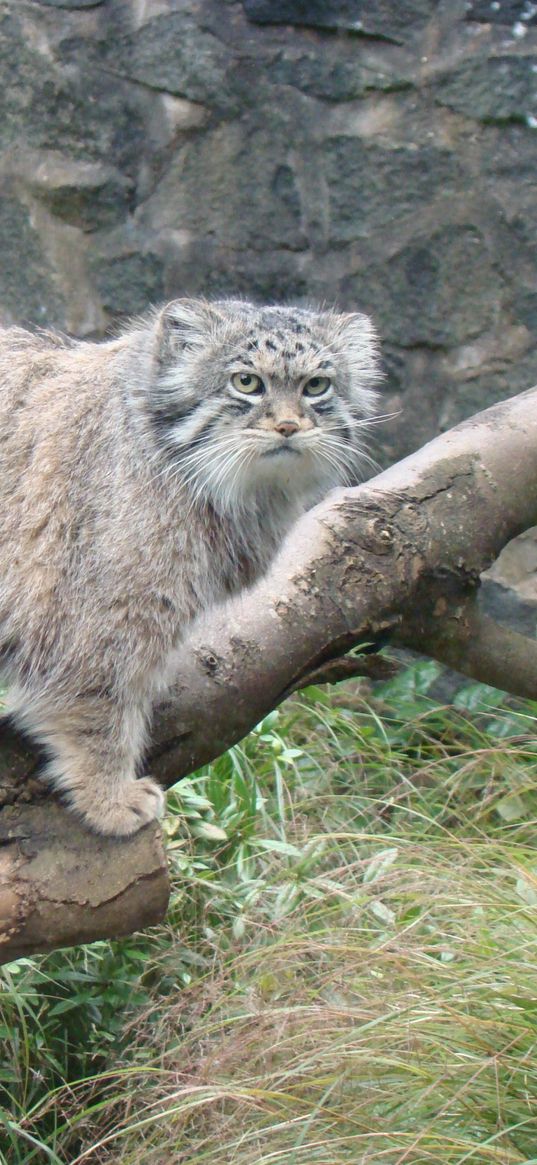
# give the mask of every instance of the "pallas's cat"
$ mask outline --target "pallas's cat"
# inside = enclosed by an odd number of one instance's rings
[[[332,486],[354,479],[367,459],[367,424],[375,409],[376,347],[372,325],[365,315],[255,305],[235,300],[212,302],[180,299],[167,305],[114,339],[96,344],[12,329],[0,333],[0,423],[2,519],[0,529],[0,666],[9,684],[8,711],[49,754],[45,775],[91,828],[100,833],[129,835],[162,812],[163,793],[149,776],[138,777],[151,710],[173,678],[174,652],[195,616],[255,580],[265,571],[294,520]]]

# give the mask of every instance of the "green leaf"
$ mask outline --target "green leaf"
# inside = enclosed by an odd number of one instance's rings
[[[456,694],[453,701],[454,706],[459,709],[474,712],[485,712],[498,707],[505,701],[505,694],[494,688],[482,683],[468,684]]]
[[[222,828],[209,822],[204,821],[192,827],[192,831],[193,835],[201,839],[213,841],[228,841],[228,836]]]
[[[267,851],[275,852],[287,856],[301,859],[304,856],[302,851],[292,844],[275,839],[256,839],[255,844],[257,848]]]
[[[376,899],[371,901],[369,904],[369,908],[371,912],[379,921],[387,925],[393,924],[395,920],[395,914],[387,905],[380,900]]]
[[[244,918],[241,914],[234,919],[232,926],[232,932],[235,939],[239,941],[244,937],[246,926]]]
[[[521,899],[529,906],[537,906],[537,879],[533,882],[522,876],[516,880],[516,890]]]
[[[515,793],[513,793],[504,797],[496,803],[495,807],[497,812],[504,821],[511,822],[523,819],[527,812],[525,804],[521,796]]]
[[[372,883],[384,876],[394,863],[398,857],[399,851],[395,846],[381,851],[372,858],[365,870],[363,876],[364,883]]]

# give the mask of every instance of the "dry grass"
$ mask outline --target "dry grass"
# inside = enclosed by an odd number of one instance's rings
[[[482,841],[401,847],[385,875],[364,884],[364,863],[351,857],[362,841],[375,850],[382,840],[356,835],[328,839],[349,860],[334,890],[332,871],[326,878],[326,896],[303,902],[279,922],[250,938],[208,978],[182,994],[155,1018],[149,1013],[136,1026],[125,1066],[129,1076],[111,1079],[104,1112],[77,1161],[155,1165],[210,1162],[238,1165],[373,1162],[509,1163],[528,1161],[537,1143],[537,1072],[535,1052],[537,1029],[535,910],[520,898],[515,885],[535,854],[511,853]],[[132,1072],[133,1051],[141,1067]]]
[[[304,705],[296,701],[245,745],[186,789],[185,809],[200,838],[194,844],[172,827],[177,888],[172,927],[157,936],[145,1006],[131,1012],[123,1049],[111,1059],[108,1072],[50,1092],[35,1107],[25,1130],[35,1133],[54,1108],[59,1118],[46,1155],[26,1158],[72,1165],[359,1165],[537,1164],[537,1020],[536,951],[537,857],[534,838],[535,752],[532,709],[482,710],[495,696],[472,688],[461,711],[432,708],[420,695],[417,672],[409,688],[387,689],[375,712],[358,702],[352,713],[318,691]]]

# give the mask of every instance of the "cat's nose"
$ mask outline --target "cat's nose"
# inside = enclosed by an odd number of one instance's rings
[[[297,420],[289,419],[284,419],[275,424],[275,430],[283,436],[288,438],[299,430],[299,424]]]

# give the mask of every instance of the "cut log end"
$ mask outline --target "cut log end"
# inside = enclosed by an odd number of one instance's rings
[[[132,837],[124,840],[101,837],[91,834],[63,807],[50,800],[40,804],[21,804],[5,807],[0,817],[0,964],[26,955],[105,938],[117,938],[161,921],[165,915],[169,894],[167,865],[160,829],[157,824],[148,826]]]

